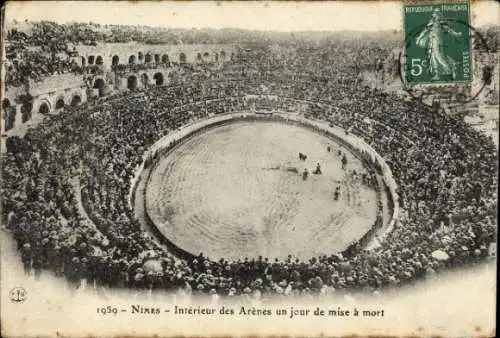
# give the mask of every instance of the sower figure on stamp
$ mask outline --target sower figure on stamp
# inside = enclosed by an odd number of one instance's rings
[[[433,75],[432,80],[439,80],[443,77],[451,77],[451,79],[456,79],[456,61],[444,53],[443,46],[443,40],[444,34],[448,34],[458,38],[463,33],[454,31],[441,17],[439,9],[435,9],[425,29],[420,33],[416,39],[416,44],[420,47],[427,48],[427,56],[429,64],[428,72]]]

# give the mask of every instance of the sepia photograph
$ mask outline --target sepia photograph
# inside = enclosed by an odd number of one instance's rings
[[[496,337],[496,293],[498,180],[500,4],[495,1],[406,1],[191,2],[179,1],[8,1],[2,6],[1,56],[0,245],[1,337],[82,337],[265,336]]]

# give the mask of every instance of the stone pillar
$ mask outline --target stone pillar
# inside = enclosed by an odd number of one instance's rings
[[[15,108],[15,117],[14,128],[18,127],[23,124],[22,119],[21,105],[16,105]]]
[[[5,132],[5,110],[4,112],[2,108],[2,111],[0,125],[0,134],[4,134]]]
[[[121,90],[127,89],[127,78],[125,77],[120,77],[117,82],[116,85],[117,88]]]

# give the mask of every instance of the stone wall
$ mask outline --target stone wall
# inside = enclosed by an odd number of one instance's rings
[[[14,102],[16,102],[18,97],[22,95],[26,95],[28,93],[26,85],[20,85],[22,86],[12,87],[14,86],[5,87],[5,90],[2,96],[2,100],[6,100],[5,99],[9,100],[10,104],[14,104]]]
[[[65,74],[58,74],[43,78],[43,81],[35,81],[30,79],[28,86],[29,93],[34,97],[42,94],[61,91],[70,88],[78,88],[85,84],[84,79],[82,75],[76,75],[72,73]]]
[[[87,101],[86,87],[85,85],[73,88],[68,88],[63,90],[59,90],[55,92],[44,93],[34,97],[32,109],[32,113],[36,114],[51,113],[57,110],[64,108],[64,106],[75,106]],[[45,104],[46,108],[44,106]]]
[[[231,60],[231,56],[235,54],[235,47],[231,45],[207,45],[203,44],[191,45],[150,45],[134,43],[121,44],[115,43],[109,43],[96,46],[75,45],[74,47],[80,57],[80,65],[103,65],[104,69],[109,69],[114,64],[130,64],[133,58],[133,63],[138,64],[143,64],[154,63],[158,64],[170,62],[177,63],[218,62],[223,62]]]

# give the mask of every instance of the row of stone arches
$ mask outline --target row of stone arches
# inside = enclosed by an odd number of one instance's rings
[[[127,88],[131,90],[136,90],[139,86],[140,83],[143,88],[150,84],[153,84],[157,86],[165,85],[165,79],[163,73],[158,72],[153,75],[153,81],[151,82],[147,73],[142,73],[139,77],[136,75],[131,75],[127,77]],[[92,87],[93,89],[97,89],[99,97],[102,97],[106,95],[105,89],[106,85],[105,80],[101,77],[99,77],[94,80]]]
[[[203,61],[207,60],[210,56],[210,54],[205,52],[205,54],[204,52],[202,56],[202,53],[197,53],[197,55],[196,60],[199,61]]]
[[[88,64],[89,65],[103,65],[104,61],[103,57],[100,55],[97,56],[97,57],[93,55],[89,55],[86,60],[85,57],[82,56],[82,66],[85,66],[87,62]]]
[[[17,111],[16,106],[12,104],[8,98],[5,98],[2,102],[2,113],[4,128],[5,131],[8,131],[14,127],[16,123],[16,119]],[[26,102],[21,105],[20,113],[21,115],[21,122],[24,123],[30,120],[32,116],[32,110],[33,106],[31,102]]]
[[[82,98],[79,93],[74,95],[67,101],[65,100],[64,96],[60,96],[55,100],[54,105],[54,110],[59,110],[64,108],[68,105],[72,107],[75,107],[81,104]],[[44,100],[38,107],[38,113],[44,115],[49,114],[52,110],[52,105],[48,100]],[[32,104],[30,107],[26,106],[26,110],[32,112]],[[20,108],[23,110],[23,107]]]
[[[168,54],[164,53],[163,54],[157,53],[148,53],[138,52],[137,54],[133,54],[129,55],[128,60],[128,64],[144,63],[148,64],[153,62],[157,64],[161,64],[170,65],[170,58]],[[82,59],[82,65],[85,66],[86,64],[91,65],[103,65],[104,61],[103,56],[99,55],[89,55],[86,60],[84,56]],[[213,53],[214,61],[218,62],[220,60],[225,61],[227,57],[226,51],[221,51]],[[211,54],[207,52],[203,53],[197,53],[196,62],[204,61],[209,61]],[[111,65],[116,66],[120,64],[124,60],[120,60],[120,55],[114,54],[111,59]],[[187,57],[186,53],[182,52],[178,54],[178,60],[181,64],[187,62]],[[233,58],[233,52],[230,57]]]
[[[147,64],[152,63],[154,60],[154,63],[158,64],[162,64],[169,65],[170,63],[169,55],[167,54],[152,54],[148,53],[145,55],[141,52],[139,52],[137,56],[135,54],[131,54],[128,59],[128,64],[134,64],[138,61],[142,63],[143,62]],[[114,55],[112,58],[112,65],[114,66],[119,64],[120,63],[120,59],[118,55]],[[184,57],[185,59],[185,54]]]
[[[213,61],[209,59],[211,55],[207,52],[203,53],[197,53],[197,57],[196,58],[197,62],[205,61]],[[213,60],[216,62],[217,62],[220,60],[225,61],[226,59],[226,55],[225,51],[220,51],[222,52],[218,53],[217,52],[213,54],[214,58]]]
[[[12,104],[8,98],[5,98],[2,102],[2,115],[4,122],[5,132],[13,128],[15,124],[16,120],[17,111],[16,106]],[[21,122],[24,123],[31,119],[32,115],[32,102],[26,102],[21,105],[20,114],[21,112]]]
[[[129,64],[134,64],[138,61],[140,62],[145,61],[143,62],[147,64],[153,62],[153,61],[157,64],[170,64],[169,54],[153,54],[147,53],[145,56],[141,51],[137,55],[133,54],[129,56],[128,61]],[[225,51],[221,51],[220,53],[215,53],[214,55],[215,61],[226,60],[226,56],[227,56]],[[203,53],[197,53],[197,59],[198,61],[202,60],[206,61],[210,58],[210,54],[207,52]],[[179,63],[187,63],[187,56],[184,52],[180,52],[178,57]],[[118,55],[114,55],[112,58],[112,65],[117,65],[120,63],[120,59]]]
[[[135,75],[130,75],[127,79],[127,88],[130,90],[135,90],[137,89],[139,84],[139,80],[137,76]],[[164,85],[165,81],[164,76],[162,73],[158,72],[153,75],[154,85],[159,86]],[[140,77],[141,85],[144,87],[150,84],[149,79],[148,73],[144,73],[140,75]]]

